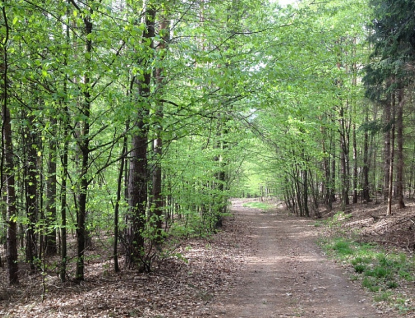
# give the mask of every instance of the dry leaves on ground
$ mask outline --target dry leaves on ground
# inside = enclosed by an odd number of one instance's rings
[[[0,286],[0,316],[5,317],[103,317],[206,317],[212,315],[209,305],[217,295],[225,293],[235,284],[234,274],[244,264],[244,248],[249,247],[249,239],[240,236],[241,226],[235,219],[230,218],[224,222],[224,230],[208,239],[191,239],[183,241],[177,251],[182,255],[184,259],[172,257],[155,264],[155,270],[149,274],[140,274],[132,270],[124,270],[118,274],[112,272],[111,261],[96,259],[86,267],[86,280],[79,285],[71,283],[62,284],[56,276],[45,276],[45,285],[46,293],[43,293],[41,274],[23,276],[21,280],[21,285],[15,288]],[[5,271],[1,275],[2,281],[6,282]]]

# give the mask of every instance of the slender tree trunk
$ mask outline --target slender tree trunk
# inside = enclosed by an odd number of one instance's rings
[[[56,118],[51,118],[52,133],[53,135],[50,145],[49,151],[50,153],[48,161],[48,171],[46,185],[46,222],[47,226],[46,241],[46,255],[54,255],[57,253],[56,230],[56,217],[57,211],[56,207],[57,203],[57,176],[56,151],[57,149],[55,137],[57,135],[57,131],[56,127],[57,123]]]
[[[121,159],[118,178],[117,183],[117,188],[116,201],[114,211],[114,243],[113,248],[114,272],[119,272],[120,271],[118,259],[118,239],[120,234],[119,227],[119,208],[120,204],[123,181],[124,168],[126,157],[128,138],[126,134],[123,139],[123,145],[121,153]],[[128,124],[127,122],[126,129],[126,133],[129,129]]]
[[[322,193],[324,200],[324,202],[328,210],[331,211],[332,207],[330,195],[330,159],[327,153],[326,144],[326,129],[322,126],[321,128],[320,126],[321,133],[323,137],[322,144],[322,148],[323,154],[327,155],[323,158],[323,168],[325,177],[322,186]]]
[[[69,140],[69,128],[67,123],[69,120],[69,113],[68,108],[69,107],[65,106],[64,139],[62,159],[61,187],[60,197],[61,201],[61,227],[60,231],[61,241],[61,260],[60,271],[59,275],[62,282],[66,281],[66,275],[67,253],[67,232],[66,228],[67,224],[67,189],[68,167],[68,162]]]
[[[25,152],[24,178],[25,192],[26,214],[29,222],[28,223],[26,233],[26,244],[25,248],[26,254],[26,262],[30,263],[31,270],[35,270],[34,260],[38,257],[37,248],[37,242],[35,230],[38,215],[37,214],[37,173],[36,169],[37,159],[37,151],[36,132],[33,131],[33,127],[25,127],[25,135],[26,135],[24,148]],[[34,119],[31,115],[28,120],[32,124],[34,123]]]
[[[357,147],[356,128],[356,123],[353,123],[352,126],[353,160],[353,202],[355,205],[358,201],[358,188],[359,184],[358,171],[358,151]],[[357,64],[355,62],[351,63],[352,79],[352,87],[356,89],[357,83],[357,79],[358,73]],[[353,41],[352,51],[351,49],[352,55],[354,60],[356,59],[356,38],[353,38],[352,43]],[[356,118],[356,104],[352,99],[352,108],[353,118]]]
[[[164,202],[162,194],[162,170],[161,161],[163,153],[163,141],[162,137],[163,129],[163,102],[161,98],[157,98],[158,105],[156,110],[157,126],[155,130],[156,137],[153,142],[154,156],[155,162],[153,171],[152,190],[153,208],[155,219],[155,226],[156,230],[155,237],[155,244],[162,244],[163,214],[163,210]],[[158,47],[161,62],[165,57],[165,52],[169,38],[169,22],[166,17],[167,13],[165,12],[161,17],[159,34],[161,35],[161,40]],[[155,70],[155,76],[157,87],[157,92],[158,96],[163,96],[164,76],[164,69],[160,67]]]
[[[7,49],[8,45],[10,28],[6,11],[7,1],[3,0],[3,4],[1,9],[2,19],[2,26],[5,30],[5,37],[1,39],[0,43],[1,47],[1,58],[0,62],[1,80],[0,100],[2,104],[2,140],[1,173],[3,174],[1,180],[5,180],[5,184],[2,184],[2,192],[4,185],[6,188],[6,194],[7,216],[6,221],[7,227],[6,250],[6,254],[9,285],[15,285],[19,283],[18,276],[17,227],[16,219],[17,215],[14,170],[15,167],[14,160],[12,137],[12,131],[10,111],[9,107],[8,90],[9,83],[8,78],[8,53]]]
[[[356,132],[356,125],[357,124],[353,123],[352,130],[352,134],[353,142],[352,140],[353,146],[353,200],[353,204],[356,204],[358,201],[358,163],[357,158],[358,156]]]
[[[397,186],[397,194],[398,204],[400,209],[405,208],[404,197],[404,164],[403,141],[403,120],[404,96],[404,90],[405,89],[401,88],[398,93],[398,102],[396,123],[397,133],[397,182],[396,180]]]
[[[155,239],[156,244],[160,244],[162,242],[163,214],[163,208],[162,185],[162,169],[161,165],[162,151],[162,147],[163,147],[161,135],[157,134],[157,138],[153,142],[155,161],[153,172],[152,188],[153,208],[153,212],[156,219],[155,222],[155,226],[156,230]]]
[[[347,205],[349,205],[349,146],[349,133],[346,122],[344,111],[344,107],[341,105],[340,112],[340,131],[339,129],[340,137],[340,147],[341,151],[340,156],[341,171],[342,189],[342,209],[344,210]]]
[[[61,159],[61,188],[60,192],[61,210],[61,225],[60,229],[61,247],[61,262],[59,272],[59,277],[62,282],[66,281],[67,248],[67,232],[66,228],[67,224],[67,211],[68,207],[67,202],[67,190],[68,168],[68,157],[70,136],[70,117],[68,103],[68,86],[69,79],[66,73],[63,85],[64,98],[61,102],[61,106],[64,114],[62,123],[63,125],[63,151]],[[69,17],[66,26],[66,43],[69,47],[70,42],[70,38]],[[64,65],[68,66],[68,58],[66,54],[64,60]],[[68,18],[70,15],[69,9],[67,12]]]
[[[394,170],[393,172],[394,164],[394,154],[395,134],[395,124],[392,124],[391,135],[391,144],[390,159],[389,161],[390,165],[388,170],[389,172],[389,176],[388,180],[389,182],[388,187],[388,191],[387,210],[386,215],[391,215],[392,213],[392,209],[393,189],[393,176]]]
[[[330,207],[332,207],[332,203],[336,201],[336,148],[334,144],[334,140],[333,133],[331,135],[330,142],[330,146],[332,154],[331,155],[331,169],[330,188]]]
[[[83,78],[83,95],[84,99],[82,107],[83,120],[80,124],[80,129],[78,143],[80,149],[81,161],[80,182],[78,198],[77,219],[77,227],[76,231],[77,235],[77,254],[76,277],[77,281],[84,281],[84,256],[87,243],[86,218],[87,214],[87,196],[89,183],[88,178],[90,146],[90,126],[91,104],[91,78],[90,69],[92,49],[92,42],[91,37],[93,25],[91,21],[92,9],[90,9],[90,15],[87,15],[84,19],[85,46],[86,56],[85,64],[86,68]]]
[[[303,188],[303,198],[304,204],[303,202],[304,212],[305,216],[308,217],[310,216],[308,204],[308,171],[304,169],[304,170],[301,171],[302,176]]]
[[[386,215],[391,215],[392,213],[393,188],[394,163],[395,151],[395,115],[396,111],[395,102],[395,93],[392,93],[391,102],[391,112],[392,110],[391,123],[392,123],[390,133],[390,152],[389,150],[390,155],[388,171],[388,189],[387,206],[387,210]]]
[[[15,189],[14,168],[14,158],[12,142],[12,134],[10,112],[8,107],[6,94],[3,91],[3,132],[3,146],[4,150],[3,154],[4,158],[4,170],[6,182],[6,192],[7,216],[6,223],[8,227],[7,230],[6,258],[7,258],[9,284],[12,285],[18,284],[18,266],[17,262],[18,258],[17,247],[17,225],[16,220],[17,214]]]
[[[384,108],[384,124],[386,128],[384,135],[384,179],[383,192],[384,200],[387,200],[389,195],[389,179],[390,173],[391,147],[391,131],[390,127],[391,123],[391,111],[392,105],[391,107],[392,99],[389,93],[388,99]]]
[[[363,177],[363,185],[362,198],[364,203],[366,203],[370,202],[369,181],[369,154],[368,156],[369,150],[369,142],[368,138],[369,138],[367,130],[366,132],[365,130],[364,134],[363,165],[362,173]],[[368,122],[368,110],[366,110],[365,119],[366,122]]]

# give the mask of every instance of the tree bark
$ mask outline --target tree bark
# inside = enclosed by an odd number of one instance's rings
[[[384,123],[385,127],[384,140],[384,179],[383,192],[384,200],[387,200],[389,196],[389,178],[390,174],[389,167],[390,169],[391,151],[391,131],[390,127],[391,123],[391,111],[392,105],[391,107],[392,99],[389,93],[384,109]]]
[[[308,204],[308,171],[305,169],[301,171],[303,186],[303,198],[304,204],[303,202],[304,211],[304,215],[307,217],[311,216],[310,215]]]
[[[358,160],[357,158],[358,156],[356,132],[356,127],[355,122],[352,127],[352,134],[353,142],[352,140],[353,146],[353,197],[352,201],[355,205],[358,201]]]
[[[61,217],[61,225],[60,229],[61,245],[61,261],[59,271],[59,277],[62,282],[66,281],[67,248],[67,233],[66,229],[67,223],[67,189],[68,167],[69,138],[70,130],[71,130],[69,108],[67,103],[68,87],[67,87],[69,79],[66,73],[63,84],[63,89],[64,97],[61,101],[61,105],[64,114],[62,123],[63,125],[63,153],[61,159],[61,187],[60,191],[61,211],[60,209]],[[70,43],[70,38],[69,17],[66,26],[66,32],[65,36],[68,47]],[[66,54],[64,60],[64,65],[68,66],[68,58]],[[67,10],[68,18],[70,15],[69,10]]]
[[[2,140],[1,173],[3,174],[1,180],[5,180],[5,184],[2,184],[2,191],[4,186],[6,187],[6,195],[7,215],[6,222],[7,226],[6,249],[6,255],[9,285],[15,285],[19,283],[18,274],[17,230],[17,226],[16,219],[17,215],[14,170],[15,166],[14,161],[13,145],[12,140],[12,130],[8,94],[8,53],[7,49],[9,40],[9,35],[10,29],[6,12],[7,3],[3,0],[2,12],[3,22],[5,30],[5,37],[1,39],[1,58],[0,62],[1,82],[0,100],[2,103]]]
[[[137,100],[140,104],[138,108],[134,125],[137,132],[132,138],[130,167],[129,172],[128,197],[130,210],[127,219],[126,242],[126,263],[130,267],[140,264],[140,270],[146,270],[143,260],[144,246],[145,239],[144,237],[147,196],[148,176],[148,161],[147,157],[148,135],[148,126],[146,122],[149,115],[151,87],[151,71],[147,70],[143,75],[142,80],[135,76],[133,79],[134,84],[138,89],[138,96]],[[145,18],[146,29],[143,34],[143,43],[148,43],[148,49],[151,54],[154,49],[153,41],[155,34],[155,26],[154,24],[156,12],[149,4],[146,9]],[[150,63],[145,63],[148,68]]]
[[[331,147],[332,151],[331,160],[331,167],[330,192],[330,206],[332,206],[332,202],[335,202],[336,200],[336,150],[334,144],[334,140],[333,142],[334,137],[332,136],[330,140]]]
[[[46,222],[47,226],[46,241],[46,255],[54,255],[57,253],[56,230],[56,217],[57,211],[56,207],[57,201],[57,177],[56,150],[57,150],[55,137],[52,137],[49,150],[50,153],[48,161],[48,171],[46,185]],[[52,132],[53,136],[56,136],[56,125],[57,123],[56,118],[51,118]]]
[[[397,178],[396,182],[397,192],[398,205],[400,209],[405,208],[404,197],[404,164],[403,141],[403,120],[404,96],[404,88],[400,88],[398,94],[398,103],[396,120],[397,138]]]
[[[391,133],[391,147],[389,164],[390,164],[388,171],[389,176],[388,181],[389,181],[388,188],[387,209],[386,215],[391,215],[392,213],[392,209],[393,189],[393,176],[394,170],[393,172],[394,164],[394,154],[395,134],[395,124],[392,124]]]
[[[396,112],[395,97],[395,93],[392,93],[391,100],[391,107],[392,115],[390,119],[391,124],[390,135],[390,146],[389,155],[390,153],[388,172],[388,189],[387,206],[387,210],[386,215],[391,215],[392,213],[393,188],[394,161],[395,153],[395,116]]]
[[[117,187],[116,201],[114,211],[114,238],[113,251],[114,269],[115,273],[120,271],[118,259],[118,239],[120,234],[119,227],[119,209],[121,197],[123,181],[124,168],[125,164],[125,159],[127,148],[127,144],[128,140],[126,134],[123,139],[123,146],[121,152],[121,159],[120,166],[118,174]],[[127,123],[126,128],[127,132],[129,128]]]
[[[162,137],[163,129],[163,103],[162,99],[164,82],[164,69],[160,67],[155,70],[155,76],[157,87],[157,94],[160,98],[157,98],[156,121],[155,133],[156,137],[153,143],[154,166],[153,171],[152,190],[153,208],[153,212],[156,219],[155,222],[155,227],[156,231],[154,240],[156,244],[161,244],[163,240],[162,234],[163,222],[163,210],[164,202],[162,194],[162,170],[161,161],[163,153],[163,141]],[[165,57],[165,52],[169,38],[169,22],[167,19],[167,14],[165,11],[160,20],[160,30],[161,40],[158,46],[159,56],[160,54],[160,61],[163,61]]]
[[[362,171],[363,179],[363,185],[362,198],[364,203],[366,203],[370,202],[369,181],[369,140],[368,131],[365,130],[364,135],[363,157],[363,167]],[[365,118],[365,122],[368,122],[368,110],[366,110]]]
[[[340,147],[341,151],[340,156],[341,171],[342,175],[341,177],[342,183],[342,209],[344,210],[347,205],[349,205],[349,130],[346,122],[343,104],[340,108],[340,131],[339,129],[340,137]]]
[[[69,129],[68,125],[69,117],[69,111],[67,105],[65,105],[64,137],[64,141],[62,159],[61,187],[60,195],[61,203],[61,227],[60,231],[61,241],[61,261],[59,275],[62,282],[66,282],[66,275],[67,253],[67,232],[66,228],[67,224],[67,189],[68,167],[69,135]]]
[[[89,14],[84,19],[84,23],[85,49],[86,53],[85,62],[86,69],[83,78],[83,97],[82,114],[84,119],[80,124],[80,129],[78,139],[78,143],[81,157],[80,182],[78,198],[77,219],[77,227],[76,231],[77,235],[77,252],[76,275],[76,281],[84,281],[84,256],[87,243],[86,221],[87,211],[86,207],[87,203],[87,196],[89,183],[87,174],[89,169],[90,139],[90,126],[91,104],[91,78],[90,69],[92,49],[92,42],[91,37],[93,26],[90,15],[93,13],[91,8]]]
[[[24,178],[25,192],[26,214],[29,222],[28,223],[26,233],[26,244],[25,248],[26,256],[26,262],[30,263],[31,270],[35,270],[35,260],[38,256],[36,235],[35,230],[38,215],[37,198],[37,173],[36,169],[37,157],[37,153],[36,148],[37,144],[36,139],[36,132],[33,131],[34,127],[28,126],[30,127],[25,127],[25,135],[26,135],[24,148],[25,152]],[[35,119],[31,115],[29,118],[29,122],[33,124]]]

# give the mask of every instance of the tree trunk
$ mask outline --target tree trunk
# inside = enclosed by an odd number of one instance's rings
[[[84,99],[82,107],[83,120],[80,124],[80,129],[78,143],[80,149],[81,161],[80,182],[78,198],[77,219],[77,227],[76,231],[77,235],[77,252],[76,275],[76,281],[84,281],[84,256],[87,243],[86,218],[87,214],[87,208],[86,210],[88,187],[89,183],[87,174],[89,169],[90,139],[90,125],[91,99],[91,78],[90,69],[92,49],[92,42],[91,37],[93,25],[91,21],[91,17],[89,15],[84,18],[84,30],[86,42],[85,51],[86,49],[85,63],[86,69],[83,78],[83,95]],[[90,9],[90,14],[93,14],[92,9]]]
[[[25,248],[26,256],[26,262],[30,263],[31,270],[35,270],[35,261],[38,256],[36,235],[35,230],[38,215],[37,214],[37,173],[36,169],[37,157],[37,151],[36,132],[33,131],[34,127],[30,126],[25,128],[25,142],[24,149],[25,153],[24,178],[25,192],[26,214],[28,221],[26,233],[26,244]],[[28,120],[32,124],[34,123],[34,119],[31,115]]]
[[[62,282],[66,281],[67,248],[67,233],[66,229],[67,221],[67,189],[68,167],[69,135],[71,130],[69,109],[67,101],[68,91],[68,87],[67,87],[69,80],[67,73],[64,78],[63,87],[64,98],[61,102],[61,106],[64,110],[63,123],[63,153],[61,159],[61,188],[60,192],[61,210],[61,225],[60,229],[61,249],[61,262],[59,272],[59,277]],[[70,41],[70,34],[69,21],[67,21],[66,28],[66,43],[69,47]],[[68,66],[68,59],[65,54],[64,65]],[[70,15],[69,9],[67,10],[68,18]]]
[[[121,159],[118,177],[117,184],[117,188],[116,201],[114,211],[114,241],[113,248],[114,272],[120,272],[119,266],[118,257],[118,239],[120,234],[119,227],[119,208],[121,196],[123,181],[124,168],[125,164],[127,148],[128,139],[126,134],[123,139],[123,146],[121,152]],[[129,130],[128,123],[126,125],[126,132]]]
[[[331,160],[331,170],[330,189],[330,207],[332,207],[332,202],[336,202],[336,149],[334,144],[334,140],[333,133],[330,139],[330,147],[332,151]]]
[[[404,164],[403,141],[403,120],[404,96],[404,90],[405,89],[401,88],[398,93],[398,102],[396,123],[397,133],[397,178],[396,182],[397,192],[398,205],[400,209],[405,208],[404,197]]]
[[[391,215],[392,213],[393,186],[393,178],[394,158],[394,154],[395,134],[395,124],[392,124],[391,135],[391,147],[389,164],[390,164],[388,171],[389,172],[389,176],[388,180],[389,182],[388,187],[388,191],[387,210],[386,215]]]
[[[353,142],[352,140],[353,146],[353,199],[352,201],[355,205],[358,201],[358,164],[357,155],[358,157],[357,148],[356,127],[356,123],[353,123],[352,130],[352,134]]]
[[[162,99],[164,82],[164,69],[160,67],[155,70],[155,78],[157,85],[157,93],[159,97],[157,99],[156,120],[157,122],[155,132],[156,137],[153,142],[154,158],[155,159],[154,164],[152,186],[153,212],[156,219],[154,224],[156,231],[154,240],[156,244],[161,244],[163,240],[162,232],[163,224],[163,211],[164,201],[162,195],[162,170],[161,161],[163,153],[163,141],[162,137],[163,129],[163,103]],[[165,57],[165,52],[169,38],[169,22],[166,17],[167,13],[164,13],[161,17],[159,34],[162,37],[158,47],[161,62]]]
[[[127,218],[126,241],[126,262],[129,267],[132,267],[141,261],[140,270],[145,270],[143,261],[144,245],[144,237],[147,195],[148,177],[148,163],[147,156],[148,134],[148,126],[146,122],[149,115],[151,87],[151,71],[147,70],[143,75],[143,79],[139,80],[136,76],[132,79],[138,90],[138,101],[140,105],[138,108],[134,125],[137,132],[132,138],[130,167],[129,174],[128,195],[130,212]],[[146,29],[143,34],[143,43],[148,43],[149,54],[152,54],[153,49],[153,40],[155,35],[154,24],[156,11],[148,4],[145,15],[146,19],[145,21]]]
[[[324,180],[322,188],[322,194],[324,198],[324,202],[328,210],[331,211],[332,207],[331,196],[331,188],[330,184],[331,184],[330,162],[330,158],[328,155],[326,148],[326,129],[323,127],[320,128],[323,137],[322,144],[322,148],[323,154],[327,155],[323,158],[323,168],[325,177]]]
[[[340,112],[340,131],[339,129],[340,137],[340,147],[341,151],[340,156],[341,171],[342,175],[341,177],[342,183],[342,209],[344,210],[347,205],[349,205],[349,133],[346,122],[344,111],[344,107],[341,105]]]
[[[390,171],[391,149],[391,131],[390,127],[391,123],[391,107],[392,100],[390,94],[388,94],[388,98],[384,108],[384,123],[385,127],[384,140],[384,179],[383,192],[384,200],[387,200],[389,196],[389,181]]]
[[[391,215],[392,213],[393,188],[394,161],[395,151],[395,115],[396,111],[395,102],[395,93],[392,93],[391,100],[391,107],[392,115],[390,119],[391,124],[392,123],[390,131],[390,149],[389,151],[390,155],[388,171],[388,189],[387,206],[387,210],[386,215]]]
[[[57,208],[56,210],[57,198],[57,177],[56,150],[57,150],[55,137],[51,138],[49,151],[50,153],[48,161],[48,171],[46,185],[46,222],[47,226],[46,241],[46,255],[54,255],[57,253],[56,230],[56,216]],[[56,136],[57,133],[56,128],[57,123],[56,118],[51,118],[52,131],[52,135]]]
[[[366,203],[370,202],[369,181],[369,140],[368,131],[365,130],[364,134],[363,165],[362,173],[363,177],[363,185],[362,198],[364,203]],[[365,122],[368,122],[368,112],[366,109]]]
[[[61,201],[61,228],[60,232],[61,240],[61,260],[60,271],[59,275],[62,282],[66,282],[66,275],[67,253],[67,233],[66,229],[67,223],[67,185],[68,171],[68,167],[69,135],[69,128],[67,123],[69,120],[68,106],[65,106],[64,139],[62,159],[61,187],[60,197]]]
[[[304,210],[304,214],[307,218],[308,217],[310,216],[308,204],[308,171],[305,169],[301,171],[302,176],[303,188],[303,199],[304,203],[303,204]]]
[[[9,285],[15,285],[19,283],[18,276],[18,264],[17,241],[17,226],[16,219],[17,215],[14,170],[15,169],[12,138],[12,130],[8,96],[8,51],[9,33],[10,29],[6,12],[6,6],[3,0],[2,14],[5,32],[5,36],[1,39],[2,47],[0,64],[1,78],[0,100],[2,103],[2,117],[3,121],[2,128],[2,141],[1,172],[3,174],[1,180],[5,180],[5,184],[2,184],[2,192],[4,185],[6,188],[6,197],[7,215],[6,222],[7,226],[6,253],[8,276]]]
[[[8,272],[9,284],[12,285],[18,284],[18,270],[17,235],[17,226],[16,219],[17,215],[15,187],[14,170],[14,158],[12,142],[12,134],[10,112],[7,103],[7,93],[4,91],[2,95],[3,99],[3,145],[4,169],[6,184],[6,191],[7,217],[6,221],[7,227],[7,234],[6,255],[8,267]]]

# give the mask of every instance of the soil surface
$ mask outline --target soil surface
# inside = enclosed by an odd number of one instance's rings
[[[242,206],[245,201],[235,200],[232,207],[236,219],[247,226],[245,235],[251,237],[252,245],[245,259],[245,265],[237,275],[238,284],[227,294],[221,295],[212,306],[215,310],[214,317],[260,317],[264,318],[283,317],[337,317],[348,318],[395,317],[390,313],[384,314],[376,309],[372,304],[372,297],[366,294],[362,288],[353,285],[344,269],[333,261],[328,259],[316,244],[318,233],[313,221],[309,219],[303,219],[290,215],[281,207],[271,212],[267,212]]]
[[[270,211],[263,211],[242,206],[249,200],[233,200],[232,215],[225,219],[223,229],[214,235],[203,238],[191,237],[178,241],[168,241],[172,255],[154,260],[152,273],[141,273],[124,268],[119,274],[112,271],[112,241],[104,237],[96,237],[93,245],[87,252],[86,280],[79,285],[72,282],[75,272],[74,254],[68,267],[68,282],[61,283],[57,274],[58,255],[47,260],[44,273],[31,273],[26,264],[20,264],[20,286],[7,287],[6,270],[0,268],[0,317],[17,318],[83,317],[94,318],[127,317],[152,318],[235,318],[316,317],[339,318],[403,317],[386,304],[372,303],[373,296],[362,289],[360,281],[350,282],[351,267],[328,259],[316,243],[324,227],[316,227],[314,220],[295,217],[282,206]],[[361,241],[374,241],[386,246],[391,244],[409,252],[408,257],[412,257],[415,244],[415,203],[391,216],[384,216],[385,207],[375,203],[355,205],[340,225],[343,232],[361,233]],[[402,281],[396,291],[408,298],[408,306],[414,308],[415,285],[413,281]],[[414,311],[408,312],[407,317],[414,317]],[[76,250],[72,239],[70,251]],[[0,245],[0,256],[5,256]]]

